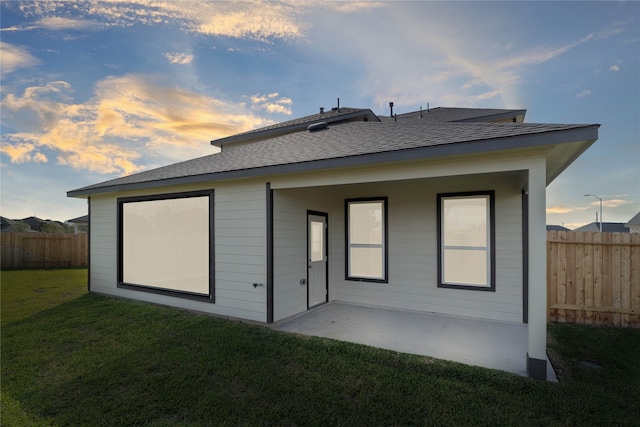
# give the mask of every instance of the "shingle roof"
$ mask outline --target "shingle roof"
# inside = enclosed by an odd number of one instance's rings
[[[371,110],[346,107],[337,108],[321,113],[306,116],[237,134],[211,141],[212,145],[221,146],[232,142],[241,141],[245,141],[290,133],[305,129],[307,125],[323,121],[329,123],[340,121],[348,121],[352,119],[359,119],[362,121],[366,118],[375,121],[380,121]]]
[[[83,215],[85,216],[82,216],[67,220],[67,222],[72,223],[88,223],[89,219],[89,216],[87,215]]]
[[[640,212],[637,214],[626,223],[625,226],[629,227],[634,226],[640,226]]]
[[[482,123],[428,123],[417,120],[410,122],[352,122],[330,125],[327,129],[315,132],[301,131],[228,148],[219,153],[143,172],[70,191],[68,196],[83,196],[146,183],[150,186],[168,185],[175,180],[187,177],[200,177],[201,181],[215,179],[221,174],[251,170],[253,176],[275,172],[264,168],[288,165],[307,166],[317,161],[341,160],[342,165],[356,164],[354,159],[378,154],[401,153],[414,156],[425,157],[435,154],[434,149],[444,147],[439,155],[460,153],[463,145],[472,151],[478,142],[491,142],[491,146],[483,146],[482,150],[495,150],[540,144],[539,140],[522,142],[522,138],[565,131],[590,128],[598,125]],[[517,142],[505,142],[511,138],[520,138]],[[415,153],[417,149],[428,149],[428,152]]]
[[[379,117],[382,121],[390,121],[410,119],[420,118],[426,121],[439,122],[464,122],[481,121],[486,122],[497,119],[519,116],[524,116],[527,110],[497,109],[463,108],[438,107],[427,110],[422,110],[422,117],[420,117],[420,111],[398,114],[393,117],[389,116]]]
[[[571,231],[570,229],[563,226],[557,225],[546,225],[546,230],[549,231]]]
[[[603,232],[629,232],[629,228],[625,226],[626,225],[622,223],[606,222],[602,223]],[[599,231],[600,222],[593,222],[586,225],[575,229],[572,231],[580,231],[578,232],[587,231]]]

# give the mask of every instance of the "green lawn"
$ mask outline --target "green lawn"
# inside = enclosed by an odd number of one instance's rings
[[[556,325],[550,326],[550,347],[561,370],[561,384],[552,384],[490,370],[325,339],[301,337],[257,326],[160,306],[86,294],[86,270],[2,271],[2,425],[21,426],[77,425],[96,426],[326,425],[568,425],[639,425],[640,416],[640,330],[634,329]],[[581,360],[599,364],[600,368],[582,367]]]

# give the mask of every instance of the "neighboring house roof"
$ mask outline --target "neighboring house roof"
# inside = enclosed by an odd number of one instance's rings
[[[602,232],[629,232],[629,228],[626,227],[625,224],[621,223],[607,222],[602,223],[603,228]],[[575,229],[572,231],[600,231],[599,228],[600,222],[593,222],[586,225]]]
[[[21,221],[27,224],[31,230],[37,231],[41,231],[41,228],[46,221],[34,216],[33,216],[22,219]]]
[[[3,230],[8,230],[10,229],[12,224],[11,220],[8,219],[0,216],[0,230],[5,231]]]
[[[547,231],[571,231],[571,230],[563,226],[557,225],[547,225],[546,228]]]
[[[21,221],[27,224],[31,230],[39,232],[43,231],[43,226],[47,224],[53,224],[63,226],[61,222],[53,220],[48,219],[44,220],[34,216],[32,216],[16,221]]]
[[[637,214],[626,223],[625,226],[629,228],[634,227],[640,227],[640,212],[637,213],[639,214]]]
[[[79,217],[67,220],[68,223],[81,224],[88,224],[89,220],[89,219],[88,215],[84,215]]]
[[[452,155],[468,154],[551,145],[570,141],[579,144],[564,151],[560,149],[548,154],[547,171],[547,182],[551,181],[596,139],[598,125],[557,124],[501,123],[473,122],[467,123],[439,122],[421,119],[414,115],[415,120],[384,121],[380,122],[368,118],[370,111],[344,108],[341,113],[347,120],[331,123],[324,129],[311,132],[307,128],[319,114],[284,123],[295,123],[296,131],[290,132],[291,126],[265,128],[252,132],[248,140],[246,133],[213,142],[222,146],[230,142],[252,142],[230,145],[218,153],[81,188],[68,192],[70,197],[83,197],[93,194],[128,189],[137,189],[214,180],[261,176],[269,174],[305,171]],[[359,114],[359,121],[350,121],[350,114]]]

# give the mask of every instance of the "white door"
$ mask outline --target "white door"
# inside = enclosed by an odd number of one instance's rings
[[[327,302],[327,238],[327,215],[308,214],[308,282],[308,308]]]

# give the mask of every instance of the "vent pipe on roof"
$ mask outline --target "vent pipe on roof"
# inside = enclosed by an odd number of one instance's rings
[[[422,118],[423,118],[422,106],[420,106],[420,112],[419,117]]]
[[[430,111],[429,104],[428,102],[427,105],[427,113]]]
[[[397,122],[397,114],[394,114],[394,122]]]
[[[319,110],[320,114],[323,114],[324,112],[324,107],[320,107]]]
[[[393,111],[394,102],[389,102],[390,112],[390,116],[392,117],[394,116]]]
[[[310,132],[314,132],[320,130],[325,129],[328,127],[328,123],[326,122],[317,122],[319,123],[315,123],[308,125],[307,130]]]
[[[337,111],[340,112],[340,99],[338,96],[337,101]]]

